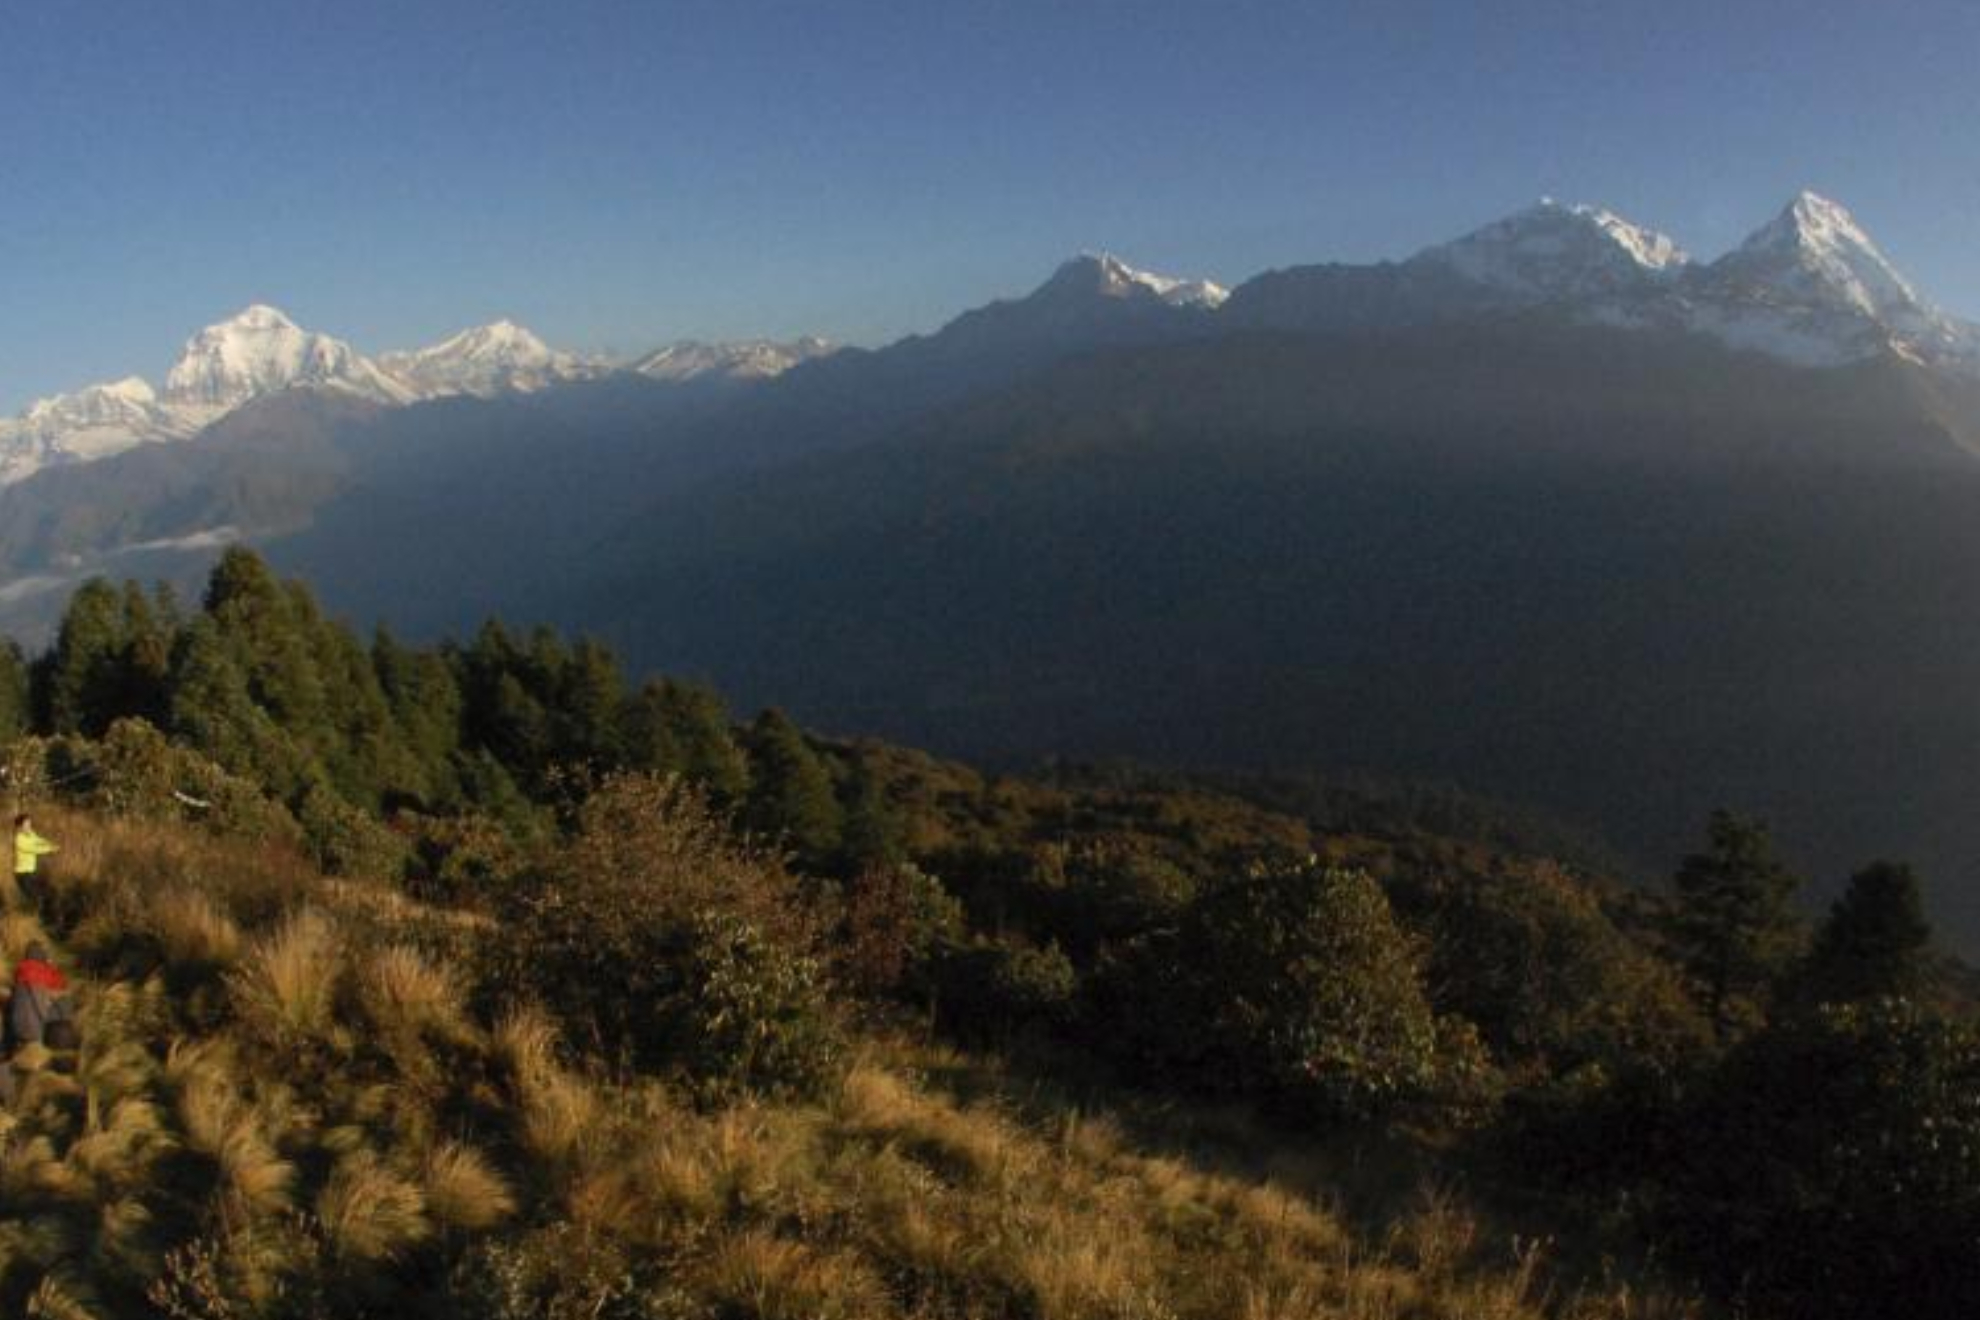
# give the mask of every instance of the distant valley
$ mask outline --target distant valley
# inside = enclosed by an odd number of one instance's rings
[[[676,347],[619,367],[581,361],[510,325],[411,355],[347,356],[265,308],[204,333],[163,389],[119,387],[0,427],[12,480],[0,493],[0,611],[18,632],[48,627],[66,584],[89,572],[198,580],[219,542],[245,536],[343,612],[421,636],[469,630],[489,613],[594,631],[642,665],[713,678],[740,701],[781,704],[820,728],[884,734],[986,759],[1124,755],[1194,766],[1315,767],[1454,781],[1601,829],[1650,870],[1665,866],[1717,804],[1766,816],[1812,858],[1908,857],[1926,873],[1935,914],[1969,944],[1980,942],[1980,817],[1965,808],[1980,754],[1980,333],[1914,290],[1840,205],[1804,194],[1724,258],[1696,263],[1674,242],[1597,208],[1545,203],[1399,263],[1270,271],[1233,288],[1149,274],[1097,254],[1070,261],[1036,290],[878,350],[766,345]],[[52,441],[57,414],[88,422]]]

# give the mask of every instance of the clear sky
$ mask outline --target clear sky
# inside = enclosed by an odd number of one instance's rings
[[[1104,247],[1148,268],[1233,282],[1272,265],[1401,256],[1547,195],[1600,202],[1714,256],[1807,185],[1841,199],[1925,290],[1954,311],[1980,317],[1980,7],[1969,0],[1249,3],[1245,0],[882,2],[372,0],[65,0],[0,7],[0,411],[98,378],[160,373],[190,331],[258,299],[375,353],[507,314],[566,347],[632,352],[676,337],[806,333],[876,343],[1039,282],[1064,255]]]

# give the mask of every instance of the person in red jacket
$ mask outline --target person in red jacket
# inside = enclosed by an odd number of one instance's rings
[[[6,1042],[8,1056],[24,1045],[40,1043],[55,1048],[74,1048],[74,1010],[65,976],[54,966],[45,945],[35,940],[27,946],[26,955],[16,964],[7,1011]]]

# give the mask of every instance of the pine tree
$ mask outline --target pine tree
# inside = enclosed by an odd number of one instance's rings
[[[219,626],[211,618],[199,617],[182,633],[174,653],[166,698],[168,731],[230,771],[258,783],[277,796],[287,798],[302,791],[321,772],[311,765],[309,755],[253,701],[245,676]]]
[[[854,756],[846,787],[840,855],[842,871],[849,876],[870,868],[888,869],[907,861],[906,828],[900,812],[887,793],[884,782],[863,757]]]
[[[1797,954],[1803,928],[1791,905],[1800,881],[1775,858],[1769,834],[1763,826],[1720,809],[1710,818],[1706,851],[1685,857],[1674,879],[1677,901],[1673,933],[1681,955],[1702,991],[1704,1007],[1723,1033],[1747,1026],[1763,1014],[1768,999]]]
[[[625,703],[622,715],[622,737],[627,767],[654,774],[676,774],[704,789],[718,805],[730,806],[743,800],[749,786],[749,762],[742,748],[738,745],[720,697],[704,686],[667,679],[648,680]]]
[[[29,731],[31,725],[30,676],[29,666],[18,644],[10,639],[0,639],[0,742],[11,741]]]
[[[116,715],[140,718],[155,725],[164,723],[166,689],[175,634],[179,626],[174,602],[162,582],[150,597],[136,581],[126,581],[122,595],[122,630],[124,647],[121,666],[122,690],[117,694]]]
[[[445,655],[435,651],[415,651],[402,645],[381,625],[375,633],[370,658],[393,722],[418,769],[419,793],[430,805],[453,800],[459,793],[459,781],[451,761],[460,744],[463,700],[455,674]]]
[[[607,646],[588,638],[579,641],[564,664],[556,692],[554,713],[556,754],[559,760],[605,770],[622,767],[625,757],[622,723],[625,703],[624,682],[617,659]]]
[[[806,864],[815,866],[830,860],[838,850],[843,822],[829,770],[792,721],[777,709],[766,709],[752,723],[747,740],[751,766],[751,786],[744,812],[745,824],[761,833],[782,838]]]
[[[1879,861],[1852,875],[1845,892],[1833,905],[1816,938],[1805,977],[1807,997],[1819,1002],[1839,1003],[1876,997],[1915,994],[1922,986],[1932,930],[1925,917],[1919,881],[1910,866]]]
[[[117,588],[103,578],[92,578],[73,593],[65,611],[45,671],[45,723],[55,733],[99,735],[118,714],[119,697],[125,687],[126,632],[124,602]]]

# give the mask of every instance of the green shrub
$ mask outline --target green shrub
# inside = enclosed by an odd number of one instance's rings
[[[1305,866],[1250,876],[1213,889],[1191,906],[1177,930],[1138,942],[1107,963],[1094,998],[1096,1035],[1139,1067],[1155,1066],[1200,1089],[1238,1091],[1311,1119],[1361,1121],[1424,1105],[1448,1114],[1466,1113],[1489,1101],[1495,1084],[1487,1056],[1469,1022],[1438,1018],[1426,997],[1420,945],[1397,923],[1381,887],[1363,872]]]
[[[136,819],[190,822],[219,834],[261,841],[297,842],[302,834],[292,814],[254,783],[231,773],[197,752],[169,741],[163,733],[143,719],[127,718],[114,721],[99,741],[73,737],[23,741],[16,756],[28,760],[27,778],[60,790],[67,799],[109,815]]]
[[[1554,866],[1542,866],[1437,882],[1426,897],[1429,946],[1426,973],[1441,1006],[1475,1022],[1495,1055],[1540,1077],[1566,1074],[1593,1064],[1610,1071],[1633,1065],[1666,1067],[1710,1044],[1711,1027],[1686,994],[1678,972],[1629,939],[1608,918],[1593,891]]]
[[[396,879],[403,875],[411,852],[405,840],[364,811],[345,800],[326,784],[316,783],[306,790],[295,809],[309,854],[325,872],[333,875],[378,877]]]
[[[476,1243],[458,1262],[449,1281],[450,1313],[464,1320],[712,1320],[709,1311],[666,1282],[666,1272],[649,1257],[638,1256],[607,1235],[570,1223],[555,1223],[513,1240],[487,1239]]]
[[[733,914],[706,911],[690,923],[678,955],[678,985],[654,1007],[663,1047],[690,1076],[698,1095],[718,1100],[742,1092],[804,1096],[819,1093],[837,1070],[842,1044],[827,1012],[815,961],[777,946],[750,922]]]
[[[1819,1010],[1761,1033],[1728,1058],[1701,1104],[1690,1114],[1668,1230],[1721,1293],[1763,1314],[1821,1320],[1880,1315],[1942,1320],[1980,1315],[1980,1026],[1929,1012],[1903,1000],[1888,999]]]
[[[845,888],[839,963],[849,983],[868,994],[883,995],[925,985],[930,963],[940,945],[958,939],[964,926],[961,905],[946,891],[939,880],[906,863],[870,868],[855,875]]]
[[[1002,1042],[1025,1030],[1058,1028],[1070,1018],[1077,983],[1073,966],[1056,944],[1039,948],[1003,940],[979,940],[968,943],[947,943],[939,949],[930,970],[939,1019],[951,1033],[972,1042]]]
[[[579,834],[546,868],[518,880],[505,898],[486,983],[526,990],[559,1015],[571,1040],[590,1043],[641,1068],[675,1070],[700,1091],[716,1095],[738,1089],[807,1091],[828,1077],[834,1046],[808,920],[797,901],[794,883],[773,858],[736,843],[700,793],[677,780],[625,774],[608,779],[579,810]]]

